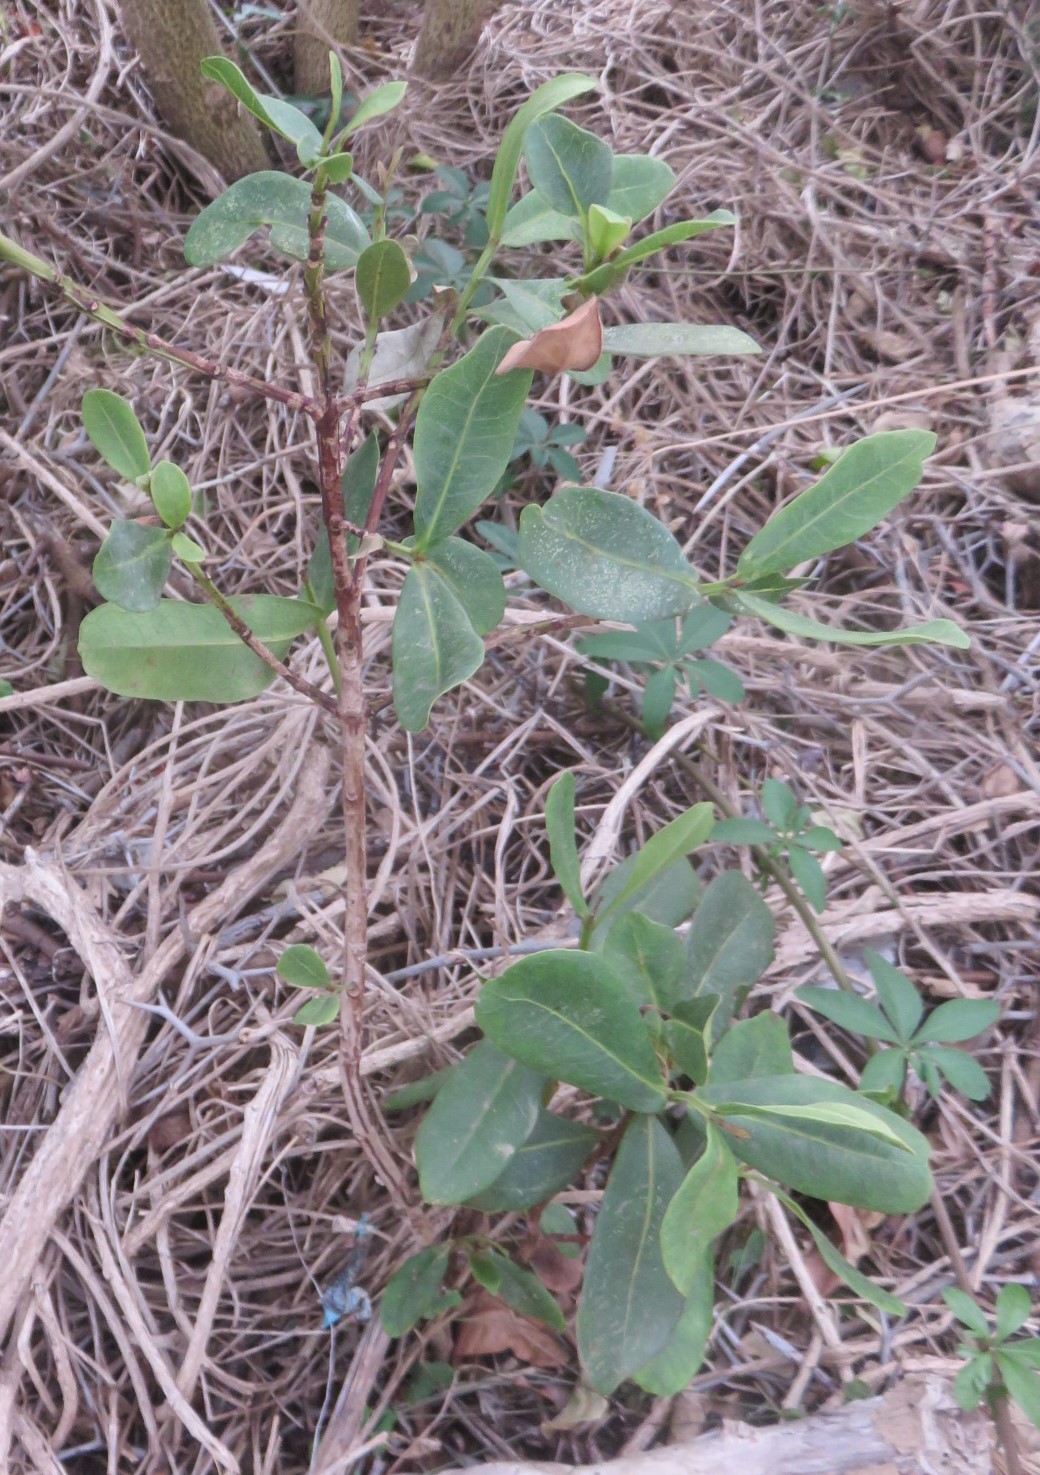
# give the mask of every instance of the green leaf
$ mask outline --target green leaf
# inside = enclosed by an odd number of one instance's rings
[[[206,550],[192,539],[180,532],[175,532],[169,542],[173,553],[185,563],[194,564],[203,562],[207,556]]]
[[[702,1258],[694,1275],[693,1286],[669,1340],[658,1354],[631,1376],[635,1382],[653,1396],[671,1398],[686,1388],[700,1369],[714,1323],[714,1260],[710,1254]]]
[[[495,302],[479,310],[479,315],[488,321],[504,325],[523,337],[534,336],[538,331],[559,321],[566,314],[561,301],[567,286],[564,279],[530,279],[488,278],[502,292],[504,300]]]
[[[357,526],[364,526],[374,492],[380,459],[378,435],[373,431],[347,459],[341,479],[345,518]],[[323,615],[329,615],[336,607],[336,596],[327,529],[322,522],[318,530],[306,577],[311,596]],[[357,546],[357,537],[347,535],[348,550]]]
[[[767,825],[758,820],[746,818],[732,818],[719,821],[715,826],[710,839],[714,842],[741,845],[772,845],[777,839],[776,833]]]
[[[673,1006],[671,1016],[664,1025],[664,1037],[670,1059],[697,1086],[705,1084],[708,1074],[708,1045],[711,1037],[712,1021],[719,1001],[716,995],[705,995],[696,999],[679,1002]]]
[[[460,1204],[493,1184],[534,1128],[540,1109],[544,1078],[499,1051],[488,1039],[478,1043],[444,1082],[421,1123],[414,1148],[423,1198],[430,1204]]]
[[[550,202],[536,191],[531,191],[510,208],[503,224],[501,244],[507,247],[517,247],[557,240],[579,240],[581,236],[581,225],[579,221],[554,209]]]
[[[597,921],[601,922],[610,914],[678,860],[697,848],[710,834],[714,821],[714,809],[710,803],[701,803],[693,806],[648,839],[635,856],[625,882],[608,903],[597,910]]]
[[[669,1204],[661,1226],[661,1245],[665,1267],[674,1284],[686,1297],[693,1290],[698,1272],[709,1252],[715,1238],[731,1225],[737,1217],[739,1176],[735,1160],[722,1134],[709,1124],[705,1151],[687,1173],[681,1186]]]
[[[877,1104],[833,1082],[800,1075],[787,1075],[705,1087],[698,1094],[705,1103],[725,1109],[726,1125],[746,1135],[735,1136],[729,1145],[736,1156],[786,1186],[814,1197],[889,1213],[912,1213],[924,1203],[931,1190],[927,1141],[913,1127]],[[846,1105],[873,1117],[882,1128],[899,1139],[900,1144],[839,1122],[823,1122],[776,1115],[764,1116],[760,1113],[782,1107],[816,1106],[821,1104]],[[752,1109],[742,1113],[741,1103]]]
[[[882,1094],[890,1090],[896,1093],[901,1092],[905,1079],[907,1058],[905,1051],[901,1048],[877,1051],[866,1063],[860,1076],[860,1087],[862,1091],[876,1092]]]
[[[766,1010],[749,1019],[734,1023],[717,1043],[712,1053],[708,1081],[713,1086],[734,1082],[739,1083],[763,1076],[778,1077],[793,1073],[795,1068],[787,1027],[778,1016]]]
[[[664,926],[639,912],[633,911],[617,918],[609,928],[603,945],[602,954],[638,1006],[648,1005],[667,1013],[675,999],[675,991],[682,973],[684,956],[682,942],[671,927]]]
[[[394,1112],[403,1111],[432,1100],[456,1066],[448,1066],[390,1091],[382,1100],[381,1105],[384,1112]]]
[[[524,136],[523,149],[531,184],[538,194],[564,215],[581,219],[587,214],[590,205],[604,203],[609,195],[613,169],[613,157],[610,147],[601,139],[558,114],[551,113],[529,127]]]
[[[709,884],[695,913],[686,939],[686,971],[682,991],[684,997],[693,998],[703,994],[718,994],[722,1001],[716,1023],[716,1029],[725,1028],[734,1010],[738,990],[755,983],[772,960],[774,924],[772,914],[751,882],[738,872],[722,873]]]
[[[866,949],[864,954],[881,1006],[894,1027],[899,1040],[903,1043],[908,1043],[921,1020],[924,1008],[923,1001],[910,979],[874,950]]]
[[[852,630],[827,625],[803,614],[742,591],[734,597],[742,610],[785,632],[802,638],[858,646],[912,645],[934,643],[958,649],[969,649],[971,643],[969,637],[952,621],[941,619],[888,632]]]
[[[603,260],[618,248],[628,235],[632,224],[630,217],[618,215],[608,208],[598,204],[592,204],[588,213],[588,241],[593,257],[598,260]]]
[[[369,322],[375,322],[387,315],[404,300],[411,284],[411,271],[407,256],[397,241],[385,237],[366,247],[358,259],[355,278],[358,297]]]
[[[630,893],[627,901],[615,907],[615,900],[619,893],[627,888],[628,877],[637,860],[637,855],[630,855],[610,871],[597,889],[591,902],[596,914],[637,912],[667,927],[675,927],[691,914],[701,895],[700,884],[689,862],[682,858],[637,891]],[[593,938],[604,936],[600,933]]]
[[[1003,1353],[1026,1367],[1040,1370],[1040,1338],[1025,1338],[1002,1348]]]
[[[564,1318],[559,1306],[537,1275],[516,1265],[505,1255],[493,1248],[469,1253],[469,1263],[474,1276],[482,1286],[520,1315],[537,1320],[557,1331],[563,1331],[565,1326]]]
[[[130,404],[122,397],[108,390],[98,389],[84,393],[81,410],[85,430],[92,444],[108,465],[127,481],[135,482],[150,472],[151,464],[144,433]]]
[[[425,561],[432,566],[455,595],[479,635],[486,635],[502,621],[506,604],[506,591],[499,568],[491,556],[473,544],[457,537],[451,537],[429,549]]]
[[[526,132],[531,125],[572,99],[596,88],[595,79],[580,73],[565,73],[539,86],[518,110],[504,132],[494,165],[486,209],[488,231],[492,242],[500,238],[519,164]]]
[[[999,1340],[1005,1341],[1021,1328],[1030,1317],[1032,1310],[1030,1294],[1024,1285],[1009,1283],[1001,1288],[996,1298],[996,1333]]]
[[[816,858],[804,850],[792,845],[787,851],[787,861],[793,878],[806,898],[817,913],[821,913],[826,909],[827,887],[826,875]]]
[[[761,801],[763,812],[768,820],[780,831],[787,832],[793,827],[799,806],[797,796],[788,785],[777,779],[766,779],[762,784]]]
[[[654,1050],[638,1009],[607,963],[595,954],[552,949],[520,960],[482,988],[475,1010],[478,1026],[509,1055],[547,1076],[575,1085],[635,1111],[659,1111],[665,1104],[665,1085]]]
[[[1040,1427],[1040,1377],[1031,1369],[1024,1367],[1012,1357],[1002,1350],[995,1353],[995,1362],[1002,1381],[1009,1395],[1034,1425]]]
[[[753,1108],[744,1104],[738,1109],[742,1115],[750,1113],[763,1118],[772,1117],[847,1127],[891,1143],[908,1151],[898,1133],[887,1123],[874,1120],[870,1113],[851,1103],[845,1102],[818,1102],[805,1105],[797,1104],[772,1105]],[[719,1114],[728,1115],[728,1107],[718,1106]]]
[[[973,1297],[956,1287],[949,1287],[942,1291],[943,1300],[960,1323],[977,1336],[988,1337],[990,1333],[989,1321]]]
[[[524,402],[532,377],[531,370],[517,370],[498,377],[495,372],[515,336],[504,327],[492,327],[463,358],[436,377],[424,395],[416,420],[413,453],[417,485],[415,508],[416,548],[421,551],[441,541],[468,519],[492,492],[508,464]]]
[[[467,1201],[467,1206],[487,1213],[514,1212],[543,1203],[572,1182],[599,1141],[599,1134],[592,1129],[544,1110],[539,1115],[533,1131],[513,1155],[502,1174],[487,1188]]]
[[[379,1314],[384,1331],[391,1337],[401,1337],[432,1311],[439,1297],[440,1289],[448,1269],[452,1247],[450,1243],[429,1247],[408,1258],[389,1279],[381,1299]]]
[[[762,350],[749,335],[729,326],[650,322],[630,324],[605,329],[603,342],[605,352],[643,358],[674,355],[758,354]]]
[[[589,910],[582,889],[575,830],[575,780],[573,772],[564,772],[554,783],[550,789],[545,801],[545,821],[550,849],[550,859],[553,871],[574,911],[580,917],[587,917]]]
[[[397,107],[403,99],[407,90],[407,82],[403,80],[395,80],[380,85],[362,99],[357,109],[345,128],[339,135],[340,141],[344,140],[360,128]]]
[[[829,1238],[814,1224],[810,1218],[799,1211],[799,1216],[809,1230],[815,1245],[825,1265],[859,1297],[890,1315],[900,1317],[906,1315],[907,1308],[903,1302],[883,1289],[848,1262]]]
[[[844,1029],[871,1039],[882,1040],[892,1044],[900,1043],[895,1030],[890,1027],[881,1011],[862,997],[839,989],[804,986],[796,990],[796,997],[810,1008]]]
[[[702,688],[718,701],[734,705],[744,700],[746,692],[742,682],[736,674],[720,663],[710,659],[687,660],[683,663],[692,696]]]
[[[293,143],[304,166],[313,165],[321,155],[322,135],[307,115],[292,105],[275,97],[256,93],[238,67],[226,57],[212,56],[201,60],[201,73],[209,80],[216,80],[226,87],[246,109],[269,129]]]
[[[814,824],[795,837],[794,844],[822,852],[836,852],[844,848],[844,843],[840,837],[827,827]]]
[[[665,1213],[683,1179],[680,1155],[662,1125],[652,1116],[638,1116],[628,1124],[608,1179],[589,1248],[582,1300],[577,1319],[578,1347],[587,1382],[606,1396],[665,1348],[682,1312],[684,1301],[666,1273],[659,1238]]]
[[[270,241],[272,248],[298,261],[306,261],[309,250],[308,221],[312,195],[306,182],[275,171],[263,171],[241,178],[200,213],[190,227],[184,242],[184,255],[190,266],[209,267],[228,256],[263,226],[271,227]],[[327,269],[331,272],[354,267],[371,238],[357,214],[339,196],[327,195],[325,240]]]
[[[92,574],[98,592],[123,610],[139,613],[154,610],[160,602],[161,594],[172,564],[172,551],[169,536],[164,530],[118,519],[112,525],[94,560]]]
[[[644,689],[642,703],[642,720],[644,726],[652,736],[659,736],[665,730],[676,694],[677,682],[676,670],[672,667],[666,667],[653,673],[649,678]]]
[[[785,573],[797,564],[852,543],[876,526],[917,486],[923,473],[924,460],[933,452],[937,436],[927,431],[908,429],[876,433],[853,444],[817,483],[775,514],[745,548],[737,564],[736,574],[744,579],[774,572]]]
[[[89,612],[80,628],[79,653],[86,673],[116,695],[165,701],[206,701],[224,705],[254,697],[269,687],[276,674],[244,645],[215,607],[162,599],[154,610],[135,615],[108,604]],[[229,601],[254,635],[282,659],[295,638],[314,626],[319,611],[310,603],[273,596],[244,596]]]
[[[610,192],[607,199],[607,207],[618,215],[628,217],[637,223],[653,212],[671,191],[675,184],[675,172],[662,160],[645,155],[614,155]]]
[[[926,1046],[922,1052],[911,1057],[915,1068],[923,1057],[937,1067],[952,1087],[971,1100],[983,1101],[991,1094],[991,1084],[984,1070],[975,1059],[964,1051],[942,1046]]]
[[[335,51],[330,50],[328,55],[330,71],[330,103],[329,116],[333,123],[339,118],[343,101],[343,77],[342,66]]]
[[[941,1005],[930,1013],[914,1037],[914,1044],[925,1042],[953,1043],[975,1038],[995,1023],[1000,1017],[1000,1005],[992,1000],[953,1000]]]
[[[546,591],[560,598],[578,613],[634,624],[684,613],[697,599],[697,579],[674,536],[656,518],[625,495],[584,487],[564,487],[543,507],[525,506],[520,518],[520,566]]]
[[[338,995],[327,994],[307,1001],[294,1014],[293,1023],[308,1027],[321,1027],[337,1022],[340,1012],[340,1001]]]
[[[955,1400],[960,1408],[969,1413],[978,1407],[992,1379],[993,1369],[992,1358],[988,1353],[971,1359],[959,1370],[953,1381],[952,1390]]]
[[[617,267],[630,267],[661,250],[716,229],[736,225],[737,217],[727,210],[717,210],[705,218],[675,223],[639,240],[618,254],[612,264]],[[741,349],[735,351],[761,351],[757,346],[753,350]],[[671,325],[683,327],[689,325]],[[693,352],[706,351],[698,349]]]
[[[281,978],[292,986],[320,990],[328,989],[331,984],[331,978],[327,967],[318,952],[308,945],[294,944],[284,949],[274,970]]]
[[[427,725],[432,705],[438,697],[465,681],[483,662],[485,648],[462,605],[443,578],[427,562],[414,565],[406,576],[393,623],[392,656],[394,679],[394,708],[405,730],[418,733]]]
[[[152,470],[149,485],[150,494],[157,512],[165,525],[174,530],[181,528],[191,513],[191,488],[185,473],[177,466],[168,460],[161,460]]]
[[[575,644],[580,653],[599,661],[621,661],[632,663],[674,659],[676,652],[665,647],[658,633],[662,625],[674,626],[673,619],[663,622],[655,621],[647,623],[637,630],[612,632],[606,634],[581,637]]]
[[[340,152],[324,157],[321,162],[328,183],[333,185],[345,182],[352,175],[354,162],[353,155],[348,152]]]

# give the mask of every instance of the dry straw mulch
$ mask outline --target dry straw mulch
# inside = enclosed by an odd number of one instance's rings
[[[364,1277],[371,1292],[440,1216],[419,1217],[407,1168],[412,1124],[390,1120],[405,1186],[373,1181],[346,1130],[332,1040],[290,1026],[295,1001],[270,971],[284,942],[305,939],[335,957],[339,931],[335,786],[320,720],[285,688],[223,712],[110,699],[77,670],[74,631],[91,600],[89,564],[108,519],[135,506],[100,468],[78,421],[83,390],[101,384],[132,395],[153,441],[207,491],[209,542],[226,589],[297,589],[317,508],[305,428],[279,407],[241,399],[124,349],[51,295],[10,272],[0,275],[3,670],[17,690],[0,701],[0,884],[13,899],[2,929],[0,1301],[9,1335],[0,1371],[0,1465],[35,1471],[294,1471],[342,1469],[367,1457],[380,1473],[518,1454],[586,1463],[657,1438],[669,1418],[770,1417],[833,1399],[850,1372],[880,1390],[903,1369],[953,1370],[953,1340],[938,1296],[950,1270],[929,1212],[873,1228],[868,1266],[917,1309],[894,1330],[853,1309],[810,1315],[783,1253],[771,1248],[723,1288],[707,1367],[675,1409],[622,1398],[609,1415],[571,1432],[539,1432],[568,1396],[574,1362],[539,1370],[506,1358],[462,1363],[449,1390],[406,1402],[416,1362],[452,1359],[446,1330],[394,1344],[349,1324],[323,1332],[318,1295],[348,1259],[351,1227],[364,1211],[376,1230]],[[1039,29],[1027,3],[600,0],[538,0],[501,9],[467,78],[402,110],[384,139],[485,173],[495,137],[526,92],[565,66],[595,71],[602,91],[576,111],[623,150],[654,149],[680,176],[672,211],[736,210],[740,228],[675,252],[622,288],[610,306],[619,318],[735,322],[763,343],[760,359],[632,363],[591,395],[542,379],[545,412],[589,425],[585,463],[670,522],[707,578],[717,576],[774,506],[803,484],[813,453],[875,428],[922,423],[940,437],[922,489],[877,534],[826,564],[829,617],[881,624],[949,614],[971,627],[972,651],[837,652],[741,626],[722,645],[751,693],[744,707],[680,710],[677,748],[703,751],[713,777],[734,799],[769,775],[787,777],[850,842],[831,862],[826,930],[855,970],[863,943],[886,946],[934,998],[997,995],[1006,1014],[979,1054],[995,1085],[985,1105],[919,1103],[944,1198],[983,1294],[1035,1268],[1039,774],[1035,760],[1040,593],[1036,371],[1040,360]],[[450,1061],[465,1041],[476,987],[471,954],[567,930],[538,818],[547,782],[565,765],[579,771],[582,825],[617,855],[699,795],[672,761],[610,716],[587,714],[573,685],[582,668],[565,632],[524,635],[548,602],[517,583],[514,624],[461,694],[440,702],[428,732],[409,740],[382,711],[370,742],[372,957],[366,1072],[380,1090]],[[11,1],[0,29],[0,187],[5,229],[107,298],[137,303],[135,320],[227,363],[291,381],[306,376],[298,272],[285,296],[262,280],[185,271],[178,241],[215,183],[205,165],[156,126],[141,78],[100,0]],[[775,897],[780,923],[777,959],[753,1005],[791,1009],[805,1057],[844,1076],[855,1066],[790,1000],[819,970],[812,942]],[[358,86],[403,70],[414,21],[402,5],[379,9],[347,71]],[[367,602],[372,692],[388,689],[388,628],[401,568],[378,570]],[[291,26],[245,9],[237,37],[276,79],[286,77]],[[343,351],[356,331],[352,290],[333,289]],[[607,833],[603,811],[627,780],[628,803]],[[266,273],[279,267],[257,244],[238,258]],[[549,489],[527,481],[496,516]],[[388,1443],[373,1422],[391,1405],[398,1419]],[[321,676],[319,650],[298,654],[299,669]],[[575,1197],[586,1215],[601,1184],[591,1179]],[[750,1205],[732,1243],[745,1239],[762,1208]]]

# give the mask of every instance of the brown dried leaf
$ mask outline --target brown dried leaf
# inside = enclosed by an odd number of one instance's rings
[[[829,1202],[828,1206],[840,1232],[842,1253],[854,1267],[871,1250],[870,1232],[884,1221],[885,1215],[878,1212],[853,1208],[840,1203]]]
[[[575,1291],[581,1283],[583,1275],[583,1265],[580,1259],[564,1255],[556,1244],[547,1237],[540,1235],[530,1259],[530,1266],[550,1290],[557,1293],[567,1293]]]
[[[512,1352],[525,1365],[556,1370],[566,1365],[568,1360],[560,1343],[546,1328],[519,1315],[482,1289],[465,1302],[459,1313],[459,1329],[455,1338],[454,1355],[456,1363],[472,1358]]]
[[[592,368],[602,353],[603,333],[597,298],[593,296],[560,321],[541,330],[532,338],[518,342],[509,349],[496,370],[497,376],[518,368],[530,368],[553,374],[568,370],[583,371]]]
[[[991,800],[1012,795],[1020,791],[1021,785],[1019,778],[1007,764],[998,764],[985,775],[981,784],[981,792],[984,798]]]

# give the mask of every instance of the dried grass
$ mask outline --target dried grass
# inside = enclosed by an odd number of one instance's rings
[[[973,650],[813,651],[742,626],[723,645],[751,692],[745,707],[711,712],[701,737],[715,780],[734,798],[769,774],[789,777],[853,842],[833,863],[826,927],[852,967],[865,940],[889,945],[935,997],[996,993],[1007,1012],[981,1054],[996,1083],[990,1103],[922,1108],[942,1188],[977,1283],[989,1290],[1036,1267],[1038,773],[1035,760],[1040,562],[1034,506],[1010,487],[992,405],[1034,383],[1024,349],[1038,313],[1038,32],[1026,4],[938,0],[845,4],[545,0],[501,9],[465,85],[420,97],[390,139],[480,170],[515,103],[564,64],[597,72],[603,91],[582,110],[623,150],[654,149],[680,174],[676,209],[734,208],[742,224],[634,279],[614,299],[618,317],[736,322],[766,345],[758,361],[662,361],[616,377],[592,396],[588,468],[616,452],[612,481],[672,523],[707,577],[724,570],[748,534],[800,483],[813,452],[908,414],[937,430],[941,449],[919,494],[879,532],[826,565],[834,612],[870,624],[951,613],[972,626]],[[640,1433],[645,1407],[618,1407],[603,1426],[541,1436],[538,1425],[564,1402],[571,1374],[469,1365],[446,1396],[404,1408],[400,1388],[416,1360],[450,1354],[443,1331],[388,1348],[377,1332],[321,1332],[318,1296],[347,1258],[349,1227],[366,1211],[378,1231],[364,1279],[374,1293],[415,1238],[345,1132],[332,1043],[287,1028],[295,1002],[270,972],[278,943],[307,939],[334,955],[339,932],[335,793],[259,898],[235,898],[201,935],[186,919],[281,832],[322,724],[283,688],[221,713],[108,699],[80,676],[73,647],[98,531],[128,502],[103,476],[78,424],[82,391],[99,383],[131,393],[153,439],[208,492],[210,541],[226,588],[296,589],[317,510],[305,426],[280,407],[227,396],[167,365],[129,355],[55,298],[11,273],[0,279],[3,672],[19,690],[0,702],[0,857],[19,867],[26,843],[55,858],[136,979],[178,938],[137,1052],[113,1055],[131,1105],[79,1172],[39,1259],[13,1266],[21,1293],[0,1375],[0,1439],[15,1469],[305,1471],[318,1428],[326,1430],[317,1470],[360,1461],[379,1411],[393,1403],[399,1424],[373,1464],[388,1471],[505,1453],[594,1462]],[[472,1021],[473,957],[566,931],[538,817],[546,785],[563,765],[577,768],[587,833],[648,750],[622,726],[585,714],[572,686],[582,667],[564,632],[526,633],[546,602],[518,589],[517,622],[461,696],[440,703],[429,731],[409,740],[383,714],[371,735],[373,953],[367,1072],[381,1083],[411,1078],[451,1059]],[[143,85],[99,4],[13,2],[0,41],[5,227],[105,296],[139,303],[136,320],[235,366],[292,381],[305,375],[297,278],[288,298],[227,275],[185,273],[177,245],[190,213],[214,186],[208,167],[156,128]],[[954,1366],[938,1291],[950,1273],[927,1212],[873,1231],[874,1264],[888,1285],[927,1307],[894,1329],[831,1309],[823,1338],[784,1263],[770,1251],[722,1299],[723,1313],[698,1390],[710,1417],[823,1403],[850,1370],[879,1388],[903,1366]],[[103,979],[59,914],[38,905],[5,915],[0,1036],[4,1129],[0,1190],[6,1204],[61,1120],[70,1082],[109,1029]],[[698,796],[662,751],[607,838],[620,851]],[[410,34],[403,5],[375,19],[350,75],[367,82],[402,70]],[[777,963],[760,998],[780,1008],[819,965],[800,925],[784,915]],[[388,687],[388,625],[401,569],[382,566],[368,602],[372,691]],[[286,76],[289,26],[244,20],[240,38],[276,77]],[[850,1068],[806,1018],[799,1047],[810,1065]],[[345,350],[356,328],[350,286],[336,288],[337,340]],[[549,413],[578,415],[579,395],[557,380],[543,390]],[[320,652],[307,650],[298,667],[319,678]],[[405,1160],[411,1127],[390,1128]]]

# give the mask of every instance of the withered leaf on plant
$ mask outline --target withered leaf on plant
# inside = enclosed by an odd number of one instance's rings
[[[553,374],[571,370],[581,372],[592,368],[601,355],[603,347],[603,332],[597,297],[591,297],[559,322],[542,329],[531,338],[516,343],[507,352],[495,372],[500,375],[518,368],[530,368]]]

